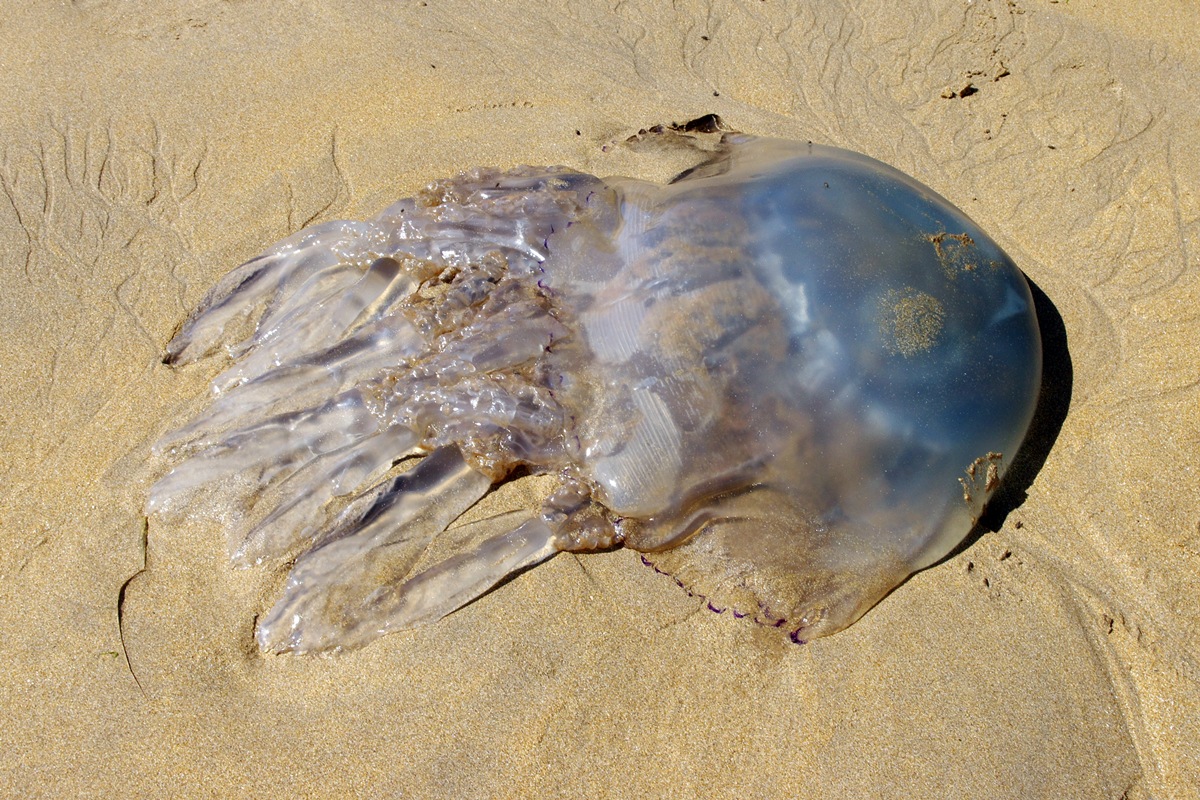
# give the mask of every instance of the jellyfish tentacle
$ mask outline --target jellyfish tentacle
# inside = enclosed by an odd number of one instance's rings
[[[541,513],[467,548],[457,547],[453,554],[423,569],[413,570],[420,552],[395,546],[415,539],[409,531],[390,533],[392,525],[365,515],[361,518],[363,542],[342,541],[311,554],[320,558],[319,570],[310,570],[302,558],[290,577],[284,597],[258,627],[257,640],[263,650],[300,653],[366,645],[380,635],[432,623],[477,599],[509,576],[542,563],[562,551],[592,551],[620,545],[625,536],[594,501],[585,485],[568,479],[545,502]],[[458,480],[468,469],[455,447],[438,450],[416,469],[422,469],[433,460],[439,481]],[[422,538],[440,534],[453,518],[444,511],[435,522],[427,509],[414,507],[410,514],[433,524],[419,532]],[[429,503],[429,497],[404,494],[405,502]],[[344,544],[344,552],[324,552]],[[447,492],[439,486],[438,497]]]
[[[491,589],[508,576],[546,561],[564,548],[557,530],[540,517],[533,517],[508,532],[486,539],[471,550],[458,553],[407,579],[390,593],[390,602],[376,618],[377,635],[433,623],[473,601]]]
[[[351,291],[362,277],[361,265],[355,261],[336,260],[335,256],[327,254],[320,257],[326,264],[290,294],[285,294],[287,287],[282,287],[270,301],[257,321],[253,333],[240,341],[234,340],[226,344],[229,354],[237,361],[244,363],[244,357],[265,350],[272,352],[276,349],[267,346],[296,333],[297,326],[306,322],[305,313],[311,314],[309,328],[313,328],[327,315],[329,306],[334,305],[343,293]]]
[[[352,328],[361,329],[398,299],[408,297],[418,286],[418,276],[407,270],[395,259],[384,257],[376,259],[364,270],[354,265],[350,276],[322,299],[308,304],[300,304],[276,319],[260,323],[259,331],[242,345],[235,355],[237,361],[213,381],[214,391],[221,392],[261,376],[282,365],[317,351],[322,351],[346,339]]]
[[[218,444],[194,454],[171,470],[152,487],[146,507],[148,513],[167,509],[176,499],[197,489],[240,475],[260,489],[291,474],[321,454],[340,449],[375,434],[380,424],[361,390],[351,389],[314,408],[275,416],[227,434]]]
[[[261,311],[260,320],[271,317],[272,309],[280,307],[306,286],[313,289],[309,279],[350,259],[348,254],[365,252],[364,244],[381,236],[375,224],[336,221],[318,225],[287,238],[267,252],[243,264],[229,273],[214,286],[167,348],[166,361],[173,364],[190,363],[210,353],[225,341],[235,348],[241,341],[230,341],[236,322]]]
[[[425,343],[416,330],[402,318],[390,316],[361,329],[354,335],[321,350],[305,354],[219,394],[213,402],[191,422],[163,436],[154,446],[155,453],[164,453],[185,446],[189,450],[216,444],[229,426],[247,427],[276,415],[317,405],[325,398],[339,394],[352,386],[369,384],[372,378],[385,374],[421,351]]]
[[[354,493],[399,460],[417,453],[418,436],[411,429],[393,424],[377,434],[345,447],[316,457],[287,478],[267,490],[256,505],[273,510],[248,532],[233,554],[233,560],[245,567],[268,560],[278,561],[313,545],[329,518],[331,501]]]
[[[436,449],[413,469],[370,490],[344,510],[327,533],[319,537],[316,547],[298,559],[285,585],[283,596],[261,621],[256,636],[263,650],[286,651],[309,651],[361,644],[375,637],[392,601],[390,595],[399,587],[430,541],[489,490],[492,480],[474,469],[453,445]]]
[[[260,623],[255,637],[263,651],[304,653],[364,645],[384,634],[433,623],[481,596],[510,575],[544,562],[566,548],[560,532],[543,517],[533,517],[507,532],[485,539],[470,550],[462,551],[416,574],[409,574],[425,543],[440,531],[424,530],[393,545],[356,549],[350,558],[340,553],[337,563],[320,571],[319,577],[302,570],[307,565],[302,559],[289,577],[283,598]]]

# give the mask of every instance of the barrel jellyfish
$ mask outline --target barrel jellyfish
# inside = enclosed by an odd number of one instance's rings
[[[362,645],[383,634],[439,620],[518,572],[563,552],[631,548],[714,610],[774,627],[799,643],[849,626],[910,574],[943,558],[971,531],[1026,433],[1042,379],[1040,338],[1029,287],[1009,256],[958,209],[919,182],[870,157],[828,146],[727,133],[697,151],[696,165],[665,185],[627,178],[600,178],[562,167],[473,170],[432,184],[367,221],[334,221],[301,230],[222,278],[169,344],[165,363],[183,366],[223,348],[228,358],[200,415],[155,445],[174,466],[150,489],[147,514],[186,513],[208,504],[229,529],[234,562],[288,569],[278,601],[258,621],[255,637],[263,651],[314,652]],[[455,520],[513,472],[548,476],[544,505],[493,519],[483,535],[459,536]]]

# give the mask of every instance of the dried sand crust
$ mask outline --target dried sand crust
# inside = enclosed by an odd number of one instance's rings
[[[0,389],[5,416],[0,465],[0,794],[260,795],[443,796],[924,796],[1189,797],[1200,783],[1199,500],[1195,490],[1200,388],[1200,238],[1197,19],[1185,1],[1125,4],[1116,12],[1081,2],[907,2],[854,11],[828,4],[791,12],[781,3],[692,5],[563,3],[497,10],[470,3],[113,4],[98,0],[9,10],[0,20],[0,271]],[[557,559],[435,626],[332,659],[261,658],[251,645],[251,616],[277,587],[267,575],[227,567],[219,521],[199,519],[185,529],[145,531],[140,513],[149,441],[186,412],[217,365],[175,372],[160,364],[162,345],[219,274],[309,221],[368,214],[428,181],[471,166],[562,163],[591,172],[661,179],[675,169],[649,153],[609,145],[653,122],[688,119],[709,111],[751,133],[815,140],[866,152],[918,177],[962,207],[1009,252],[1041,291],[1049,393],[1031,446],[985,533],[944,563],[913,578],[847,632],[800,648],[702,608],[627,552]],[[516,483],[493,495],[490,511],[520,507],[537,487]]]

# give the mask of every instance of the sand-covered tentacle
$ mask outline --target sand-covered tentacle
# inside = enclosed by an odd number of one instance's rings
[[[176,364],[189,363],[211,352],[223,342],[232,348],[239,343],[234,332],[246,330],[236,322],[259,315],[261,320],[271,319],[273,311],[306,288],[306,303],[316,296],[324,297],[337,289],[313,278],[335,269],[342,264],[364,258],[374,242],[381,237],[377,227],[370,223],[335,221],[312,227],[284,240],[267,252],[234,269],[217,283],[167,347],[166,362]]]
[[[391,257],[380,257],[364,269],[352,268],[350,276],[339,275],[340,280],[333,283],[333,289],[321,299],[295,303],[294,307],[272,319],[261,322],[258,330],[235,355],[236,362],[213,381],[214,390],[224,391],[312,353],[324,352],[356,331],[370,326],[385,314],[397,300],[408,297],[419,285],[419,277]]]
[[[339,569],[323,576],[320,586],[303,587],[290,578],[283,599],[259,625],[256,640],[265,651],[301,653],[364,645],[384,634],[435,622],[486,593],[508,576],[545,561],[563,549],[557,532],[540,517],[534,517],[505,533],[490,538],[427,569],[406,578],[413,565],[412,548],[381,547],[341,564]]]
[[[404,580],[430,541],[487,492],[492,480],[470,466],[453,445],[437,449],[413,469],[374,488],[343,511],[328,533],[319,538],[319,546],[298,559],[286,582],[283,596],[259,624],[258,640],[262,649],[309,651],[361,644],[378,635],[381,615],[372,610],[387,608],[386,595]]]
[[[410,429],[393,424],[372,436],[343,448],[317,456],[287,478],[264,491],[256,506],[273,510],[252,528],[233,554],[234,560],[245,565],[286,558],[310,547],[331,519],[330,503],[336,498],[352,495],[400,459],[417,453],[418,435]]]
[[[167,510],[178,499],[197,489],[239,476],[247,483],[260,489],[291,474],[308,462],[323,454],[343,448],[374,434],[379,429],[379,423],[360,390],[351,389],[314,408],[280,415],[230,433],[217,444],[194,454],[171,470],[152,487],[146,506],[147,514]]]
[[[191,422],[163,436],[154,446],[156,452],[165,453],[185,445],[190,450],[217,444],[228,429],[253,425],[276,415],[311,407],[354,386],[364,386],[421,352],[426,343],[406,319],[393,313],[360,329],[352,336],[322,350],[300,356],[252,380],[237,385],[217,395],[213,402]]]
[[[372,592],[368,597],[370,606],[357,614],[366,624],[357,624],[338,641],[341,646],[354,646],[366,643],[376,636],[435,622],[479,597],[510,575],[545,561],[562,550],[557,532],[540,517],[534,517],[512,530],[485,540],[469,551],[459,553],[409,578],[399,585],[387,587],[383,593]]]

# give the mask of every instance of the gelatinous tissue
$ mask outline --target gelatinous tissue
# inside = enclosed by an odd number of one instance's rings
[[[233,560],[242,564],[292,565],[276,605],[260,617],[256,636],[263,650],[308,652],[361,645],[382,634],[437,620],[483,594],[503,578],[562,552],[629,547],[717,609],[779,628],[798,642],[835,632],[852,623],[907,576],[944,556],[968,534],[1026,433],[1040,386],[1040,339],[1029,288],[1013,261],[962,212],[914,179],[864,155],[808,143],[727,134],[689,170],[667,185],[589,175],[563,168],[476,169],[429,186],[365,222],[327,222],[298,232],[222,278],[168,346],[168,363],[184,365],[221,349],[229,355],[205,411],[155,445],[175,465],[150,490],[148,514],[183,514],[200,502],[220,508],[231,529]],[[483,536],[444,546],[442,559],[428,564],[431,543],[496,484],[517,469],[552,476],[556,487],[542,507]]]

